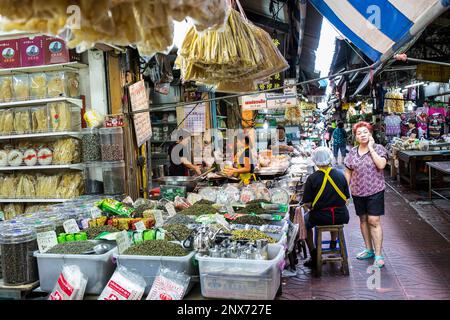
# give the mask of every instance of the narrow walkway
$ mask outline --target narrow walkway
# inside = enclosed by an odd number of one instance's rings
[[[384,234],[384,255],[386,259],[386,266],[381,271],[381,284],[380,289],[368,289],[367,281],[371,274],[367,273],[367,268],[372,265],[373,261],[359,261],[354,258],[363,248],[363,241],[359,228],[359,221],[355,213],[353,205],[350,205],[350,221],[345,230],[349,256],[350,276],[344,276],[340,274],[338,265],[328,264],[323,266],[323,273],[321,278],[316,278],[311,275],[311,270],[303,266],[303,260],[299,259],[296,276],[288,278],[283,278],[283,295],[278,299],[295,300],[328,299],[361,299],[394,300],[417,299],[450,299],[450,244],[444,235],[450,235],[449,213],[446,209],[448,205],[442,205],[443,210],[437,211],[434,206],[419,208],[420,215],[412,206],[418,207],[417,201],[424,200],[413,196],[405,201],[405,191],[398,186],[394,186],[397,192],[388,187],[386,191],[386,214],[382,219]]]

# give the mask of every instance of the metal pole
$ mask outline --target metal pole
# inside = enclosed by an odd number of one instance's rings
[[[445,62],[433,61],[421,59],[407,57],[407,55],[405,54],[394,55],[393,59],[397,61],[400,61],[409,62],[407,61],[420,63],[433,64],[440,65],[450,67],[450,63]]]

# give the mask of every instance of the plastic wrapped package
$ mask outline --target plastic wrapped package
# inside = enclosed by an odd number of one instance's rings
[[[49,129],[49,122],[48,111],[47,106],[38,106],[40,107],[35,107],[31,109],[31,110],[32,132],[36,133],[43,132],[47,132]]]
[[[35,187],[36,183],[36,179],[34,176],[26,174],[22,174],[18,175],[18,183],[16,187],[16,198],[35,198],[36,196]]]
[[[37,163],[38,159],[36,150],[30,148],[25,151],[23,155],[23,160],[26,166],[35,166]]]
[[[13,110],[9,109],[5,109],[7,110],[0,110],[0,134],[2,134],[6,135],[11,134],[14,130],[14,115]]]
[[[111,278],[97,300],[141,300],[142,297],[145,291],[146,283],[143,277],[137,274],[133,273],[124,267],[119,265]]]
[[[189,286],[190,280],[190,276],[176,271],[173,271],[165,267],[161,267],[152,285],[152,287],[146,300],[182,300]]]
[[[45,199],[48,198],[55,198],[57,195],[57,189],[59,185],[61,177],[60,175],[48,175],[38,174],[36,178],[36,197]]]
[[[11,76],[3,76],[1,77],[0,78],[0,102],[9,102],[13,100],[13,90],[12,83],[13,81]]]
[[[39,148],[38,155],[38,163],[41,165],[48,165],[52,164],[53,160],[53,151],[50,149],[46,147],[41,147],[43,148]]]
[[[30,95],[31,99],[45,99],[47,96],[47,77],[45,73],[37,73],[29,75],[30,81]]]
[[[53,98],[57,97],[66,96],[66,82],[67,80],[64,72],[52,72],[47,74],[47,95],[49,98]]]
[[[50,117],[50,125],[51,131],[68,131],[72,129],[72,118],[71,109],[68,103],[61,102],[53,103],[48,104],[49,113]]]
[[[49,300],[83,300],[84,295],[86,288],[88,280],[87,276],[83,274],[78,265],[65,265],[62,267],[62,271],[54,288],[49,297]]]
[[[10,220],[15,218],[18,216],[23,214],[24,212],[24,205],[20,203],[12,203],[4,205],[3,210],[3,211],[5,215],[5,220]]]
[[[80,95],[80,87],[79,74],[74,72],[68,72],[66,73],[67,83],[67,92],[68,96],[74,98],[78,98]]]
[[[53,145],[53,164],[65,164],[80,163],[80,150],[79,140],[72,138],[63,138],[65,139],[60,139],[56,141]]]
[[[22,165],[23,161],[23,154],[20,150],[16,149],[12,150],[8,153],[8,162],[9,166],[17,167],[18,166]]]
[[[19,101],[29,100],[30,96],[30,84],[28,75],[14,75],[13,78],[13,92],[14,100]]]
[[[83,177],[82,173],[78,172],[70,173],[63,174],[58,188],[58,197],[64,199],[71,199],[79,196],[83,194],[84,186]]]
[[[29,133],[32,131],[31,128],[31,122],[30,109],[28,108],[18,108],[14,110],[14,131],[16,134],[20,134]]]
[[[16,189],[18,180],[17,177],[13,174],[8,174],[10,175],[6,175],[0,176],[0,182],[1,180],[0,187],[0,196],[1,198],[14,199],[16,195]]]
[[[0,150],[0,167],[6,167],[8,164],[8,151],[4,150]]]

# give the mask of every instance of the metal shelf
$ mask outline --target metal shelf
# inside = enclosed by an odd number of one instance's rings
[[[76,62],[70,62],[66,63],[49,65],[36,66],[26,67],[14,68],[4,69],[0,69],[0,76],[13,74],[28,73],[44,72],[59,71],[70,71],[82,69],[88,67],[88,65],[82,63]]]
[[[29,134],[13,135],[1,136],[0,134],[0,140],[21,139],[33,138],[50,137],[68,136],[79,137],[81,136],[81,132],[63,131],[61,132],[57,132],[37,133]]]
[[[70,199],[41,199],[38,198],[34,199],[0,199],[0,203],[51,203],[56,202],[61,203],[66,202],[72,200]]]
[[[52,98],[33,100],[16,101],[12,102],[0,103],[0,108],[15,107],[25,106],[38,105],[43,105],[48,103],[63,102],[67,102],[75,105],[81,108],[83,104],[83,103],[81,99],[70,98],[66,97],[58,97],[56,98]]]
[[[154,123],[150,123],[153,125],[177,125],[177,122],[152,122]]]
[[[83,165],[81,164],[70,164],[66,165],[46,165],[26,166],[18,166],[12,167],[14,166],[8,167],[0,167],[0,171],[16,171],[21,170],[19,171],[26,170],[38,170],[59,169],[66,169],[79,170],[83,170]]]

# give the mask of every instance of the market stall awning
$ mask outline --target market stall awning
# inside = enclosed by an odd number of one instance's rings
[[[418,0],[412,1],[394,0],[311,0],[314,6],[346,37],[375,62],[383,62],[392,57],[394,53],[409,42],[431,22],[447,9],[450,4],[449,0]]]

